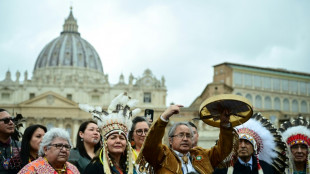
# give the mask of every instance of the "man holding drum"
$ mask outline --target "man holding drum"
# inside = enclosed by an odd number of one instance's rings
[[[160,174],[181,174],[194,173],[211,174],[216,167],[231,153],[234,142],[232,141],[238,139],[238,136],[233,129],[229,120],[230,118],[230,112],[227,108],[223,108],[217,118],[220,122],[220,131],[218,144],[210,149],[206,149],[199,147],[192,148],[192,142],[193,132],[190,125],[186,122],[175,123],[168,132],[169,140],[169,147],[163,144],[162,141],[165,131],[167,125],[171,116],[178,114],[183,106],[181,105],[172,105],[165,110],[158,120],[154,123],[150,129],[144,145],[137,160],[138,163],[144,163],[146,160],[153,168],[153,172]]]

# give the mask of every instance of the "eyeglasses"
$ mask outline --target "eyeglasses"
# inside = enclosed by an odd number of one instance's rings
[[[9,124],[11,120],[13,123],[14,121],[14,117],[8,117],[6,118],[0,119],[0,121],[3,121],[5,125],[6,124]]]
[[[67,144],[51,144],[48,146],[53,146],[57,148],[55,149],[63,149],[64,146],[65,150],[67,150],[67,151],[71,149],[71,146]]]
[[[185,137],[188,138],[188,139],[194,137],[192,135],[188,133],[184,134],[185,133],[181,133],[176,135],[174,135],[170,137],[174,137],[182,139]]]
[[[142,136],[144,132],[145,136],[147,134],[149,129],[138,129],[135,131],[137,135]]]

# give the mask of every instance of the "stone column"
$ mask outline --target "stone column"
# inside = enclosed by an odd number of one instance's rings
[[[76,136],[78,132],[79,126],[80,126],[79,121],[81,119],[75,118],[71,119],[73,120],[72,133],[73,135],[72,140],[73,142],[72,143],[74,147],[76,146],[76,142],[77,138]]]

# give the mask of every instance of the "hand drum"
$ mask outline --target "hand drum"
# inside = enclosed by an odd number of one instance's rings
[[[251,105],[249,101],[245,98],[241,96],[232,94],[223,94],[214,96],[208,98],[201,104],[199,112],[200,116],[200,120],[201,120],[207,124],[216,127],[220,127],[220,118],[221,114],[225,113],[225,115],[230,117],[229,120],[232,126],[234,127],[239,125],[247,121],[252,116],[253,112],[252,106]]]

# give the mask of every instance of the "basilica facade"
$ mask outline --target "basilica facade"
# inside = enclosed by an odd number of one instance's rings
[[[79,109],[78,104],[85,103],[95,106],[101,106],[105,111],[112,99],[119,94],[126,91],[131,97],[139,100],[138,107],[143,111],[139,114],[142,116],[145,109],[154,109],[154,121],[158,118],[167,106],[166,102],[167,90],[164,77],[156,78],[150,69],[146,69],[141,76],[136,77],[131,74],[125,82],[125,77],[121,74],[117,84],[110,84],[108,74],[104,74],[104,69],[100,58],[94,47],[80,36],[76,19],[74,18],[71,10],[69,16],[65,21],[61,35],[48,43],[40,53],[35,63],[32,78],[27,78],[29,73],[25,72],[22,80],[20,72],[13,74],[9,71],[0,83],[0,108],[6,109],[13,114],[20,113],[27,119],[24,127],[35,124],[45,125],[49,129],[53,127],[59,127],[64,128],[70,133],[72,141],[75,142],[78,129],[81,123],[92,118],[89,114]],[[170,119],[167,129],[175,122],[184,121],[192,121],[197,125],[200,136],[198,145],[204,147],[212,147],[218,138],[219,132],[218,128],[207,125],[203,122],[192,118],[199,118],[199,112],[200,104],[209,97],[220,94],[233,94],[240,95],[248,99],[254,105],[254,112],[260,112],[278,127],[281,123],[302,114],[309,120],[310,116],[310,74],[279,69],[258,67],[225,62],[214,66],[214,72],[213,79],[189,106],[182,109],[180,113]],[[164,142],[168,144],[168,137],[164,136]]]
[[[164,76],[159,79],[155,77],[150,69],[146,69],[140,77],[136,77],[131,74],[126,82],[122,73],[117,84],[110,84],[108,74],[104,74],[102,63],[100,58],[94,47],[80,36],[76,19],[75,19],[71,10],[69,16],[65,21],[61,34],[46,45],[40,53],[35,63],[32,77],[28,79],[28,73],[24,72],[24,78],[20,79],[21,75],[19,71],[13,76],[10,71],[7,72],[4,80],[0,81],[0,107],[6,109],[13,114],[20,113],[27,119],[24,127],[35,124],[40,124],[45,125],[49,129],[53,127],[58,127],[65,128],[70,134],[74,143],[75,141],[79,125],[84,121],[91,119],[91,115],[79,109],[78,104],[85,103],[95,106],[100,106],[104,109],[106,109],[114,97],[125,91],[132,97],[139,100],[138,107],[142,110],[140,115],[144,115],[144,109],[154,109],[156,115],[160,114],[166,107],[166,99],[167,91]]]

